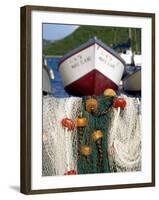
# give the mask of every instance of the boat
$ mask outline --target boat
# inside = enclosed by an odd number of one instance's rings
[[[127,65],[133,65],[134,64],[133,61],[133,53],[131,49],[127,49],[126,51],[119,54],[124,61],[125,61]]]
[[[52,69],[48,67],[47,63],[47,59],[44,57],[43,56],[43,60],[42,75],[42,85],[43,95],[51,94],[52,92],[51,84],[51,80],[54,80],[55,76],[54,78],[54,73]]]
[[[141,90],[141,69],[142,68],[138,69],[133,73],[129,75],[123,79],[123,89],[124,91],[133,92],[140,92]]]
[[[95,37],[89,40],[85,43],[77,48],[71,51],[62,57],[59,63],[59,70],[61,74],[63,81],[65,90],[70,94],[76,96],[99,95],[103,94],[104,90],[108,88],[112,88],[116,91],[123,75],[126,65],[125,61],[111,48]]]
[[[127,77],[127,76],[132,74],[138,70],[138,69],[140,70],[141,69],[142,61],[142,55],[139,53],[136,54],[134,51],[133,53],[131,49],[127,49],[125,53],[121,53],[119,54],[123,59],[126,63],[126,68],[125,72],[123,76],[123,78]]]
[[[125,53],[121,53],[119,54],[123,59],[126,63],[128,67],[129,66],[132,66],[141,67],[142,63],[142,58],[141,54],[137,54],[133,53],[131,49],[127,49]]]
[[[133,61],[134,59],[134,65],[137,67],[141,67],[142,63],[142,55],[140,54],[134,54]]]

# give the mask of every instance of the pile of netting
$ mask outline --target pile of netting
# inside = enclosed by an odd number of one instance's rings
[[[140,120],[141,116],[139,110],[139,103],[138,99],[124,96],[127,102],[126,107],[124,110],[113,108],[113,103],[114,97],[109,97],[103,96],[95,97],[98,105],[96,109],[88,111],[89,107],[87,104],[88,97],[78,98],[80,97],[56,98],[51,96],[43,97],[43,138],[42,163],[43,169],[42,176],[65,175],[70,173],[77,174],[102,173],[124,171],[136,171],[141,169],[141,135]],[[72,122],[75,122],[75,127],[73,126],[69,129],[62,126],[62,119],[71,119]]]
[[[42,154],[43,152],[42,160],[42,164],[43,168],[42,175],[45,176],[60,175],[64,175],[68,171],[72,170],[77,170],[77,130],[69,131],[63,128],[61,124],[62,119],[67,117],[68,118],[75,120],[79,113],[81,109],[82,99],[77,97],[61,98],[55,98],[51,96],[43,97],[43,147]]]
[[[108,135],[109,135],[108,139],[109,161],[112,173],[113,172],[136,171],[140,171],[141,169],[141,115],[141,107],[139,99],[137,98],[130,97],[124,96],[125,100],[126,100],[127,104],[124,110],[117,109],[113,109],[112,117]]]

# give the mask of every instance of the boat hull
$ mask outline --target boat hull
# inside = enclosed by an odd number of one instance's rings
[[[98,96],[102,94],[103,94],[104,90],[108,88],[113,88],[111,89],[117,90],[118,86],[112,81],[108,78],[98,71],[96,70],[94,70],[89,73],[71,84],[65,87],[66,90],[69,94],[78,96],[89,95],[94,95]]]
[[[123,89],[126,91],[133,92],[137,92],[141,91],[141,70],[142,69],[138,70],[124,79],[123,82]]]
[[[85,96],[90,95],[99,95],[103,94],[104,90],[108,88],[113,88],[111,89],[117,90],[118,86],[123,74],[125,67],[124,63],[109,50],[110,49],[105,48],[99,44],[94,43],[82,49],[67,57],[59,64],[59,68],[64,84],[65,89],[69,94],[78,96],[85,95]]]

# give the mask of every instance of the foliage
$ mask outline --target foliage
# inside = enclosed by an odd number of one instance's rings
[[[43,53],[46,55],[63,55],[73,49],[76,48],[87,41],[91,38],[95,36],[103,42],[107,44],[109,46],[115,45],[127,42],[129,37],[129,28],[106,27],[96,26],[79,26],[72,34],[59,41],[51,42],[44,46]],[[136,51],[140,52],[141,50],[141,29],[133,28],[131,29],[132,47],[133,51]]]

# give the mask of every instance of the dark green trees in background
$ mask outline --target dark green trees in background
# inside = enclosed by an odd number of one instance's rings
[[[133,51],[134,52],[141,53],[141,29],[137,28],[126,28],[108,27],[88,26],[79,26],[72,34],[59,41],[49,42],[47,44],[45,40],[43,40],[43,44],[46,43],[43,46],[43,51],[44,55],[63,55],[73,49],[76,48],[87,41],[91,38],[95,36],[110,47],[120,44],[127,43],[128,40],[131,36],[131,47]],[[121,51],[121,49],[119,48],[115,50],[117,51]]]

